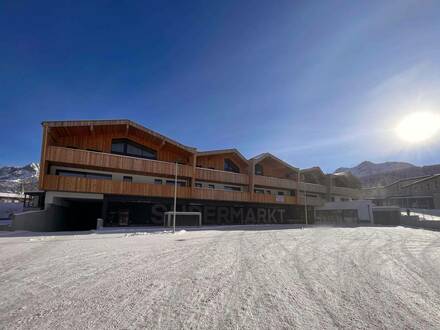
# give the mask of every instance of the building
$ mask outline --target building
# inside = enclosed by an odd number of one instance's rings
[[[266,152],[247,160],[237,149],[199,151],[128,120],[99,120],[95,121],[57,121],[43,122],[43,136],[39,185],[44,194],[44,210],[21,215],[15,222],[20,225],[32,223],[31,218],[50,219],[51,229],[55,225],[56,229],[86,229],[96,227],[96,218],[103,218],[105,226],[162,225],[164,212],[172,210],[174,191],[174,177],[177,165],[178,178],[177,211],[202,212],[203,224],[292,223],[303,221],[306,202],[310,218],[313,219],[313,207],[336,195],[351,199],[359,195],[360,191],[339,180],[330,187],[325,186],[325,182],[309,183],[306,176],[313,176],[313,171],[307,171],[301,182],[299,169]]]
[[[20,212],[23,210],[23,202],[24,196],[20,194],[10,193],[6,193],[0,192],[0,220],[2,220],[9,219],[13,213]]]
[[[365,199],[372,200],[377,205],[381,205],[385,206],[390,205],[395,205],[404,208],[438,209],[440,209],[440,174],[425,176],[402,179],[383,187],[366,188],[362,189],[362,194]]]
[[[369,225],[373,224],[388,225],[400,225],[400,207],[390,206],[377,206],[368,200],[356,200],[354,201],[330,202],[323,206],[315,208],[315,223],[320,224],[329,224],[346,225],[350,226],[355,225]]]

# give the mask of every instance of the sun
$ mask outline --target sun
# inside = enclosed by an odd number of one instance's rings
[[[396,128],[396,133],[400,139],[410,143],[417,143],[422,142],[434,137],[440,130],[440,115],[429,112],[416,112],[410,114],[403,118]]]

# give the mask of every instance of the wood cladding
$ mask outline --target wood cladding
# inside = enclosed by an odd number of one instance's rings
[[[287,189],[293,189],[291,190],[297,189],[297,182],[292,180],[278,178],[265,176],[255,175],[254,178],[254,185],[256,186],[267,187],[271,187]]]
[[[195,176],[197,180],[205,181],[230,183],[242,185],[247,185],[249,181],[248,179],[248,175],[229,172],[200,168],[196,168]]]
[[[292,181],[297,181],[297,172],[296,172],[271,158],[266,158],[257,163],[257,164],[261,165],[263,169],[263,175],[267,177],[271,177],[276,178],[294,180]]]
[[[229,159],[240,169],[240,173],[247,173],[248,169],[248,165],[239,157],[234,153],[223,153],[225,154],[207,155],[197,155],[197,166],[201,166],[203,168],[213,169],[221,171],[224,171],[224,160]]]
[[[174,195],[174,187],[171,185],[159,185],[143,183],[137,183],[109,180],[91,179],[79,177],[67,177],[52,175],[46,175],[43,182],[43,189],[47,190],[56,191],[109,194],[159,197],[172,198]],[[280,200],[279,196],[252,194],[248,192],[242,192],[183,187],[178,187],[177,198],[190,199],[230,201],[251,202],[277,204],[296,204],[296,197],[292,196],[284,196]]]
[[[81,165],[92,169],[105,170],[119,170],[143,174],[157,174],[170,176],[174,176],[175,170],[175,164],[159,161],[124,156],[112,154],[96,152],[52,146],[47,148],[46,160],[59,164],[68,164]],[[192,177],[193,167],[186,165],[178,165],[178,175],[185,177]]]

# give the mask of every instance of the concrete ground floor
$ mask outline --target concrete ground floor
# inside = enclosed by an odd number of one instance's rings
[[[103,227],[142,226],[164,226],[164,212],[172,211],[174,203],[172,198],[163,198],[127,196],[46,192],[45,210],[43,210],[15,215],[13,221],[13,228],[17,230],[46,231],[73,230],[85,230],[96,229],[98,219],[103,219]],[[305,223],[305,207],[298,205],[249,203],[226,201],[217,201],[178,199],[176,208],[177,212],[201,212],[203,225],[234,225],[257,224],[284,224]],[[199,218],[195,215],[177,215],[176,225],[199,225]],[[308,222],[313,224],[314,210],[310,205],[308,209]]]

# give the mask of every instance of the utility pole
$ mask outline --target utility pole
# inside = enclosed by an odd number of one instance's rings
[[[176,211],[177,193],[177,183],[178,167],[178,163],[176,160],[175,167],[175,175],[174,192],[174,198],[173,215],[173,233],[175,233],[176,217]]]
[[[305,215],[305,222],[307,226],[308,224],[308,220],[307,203],[307,199],[306,184],[304,179],[304,199]]]

